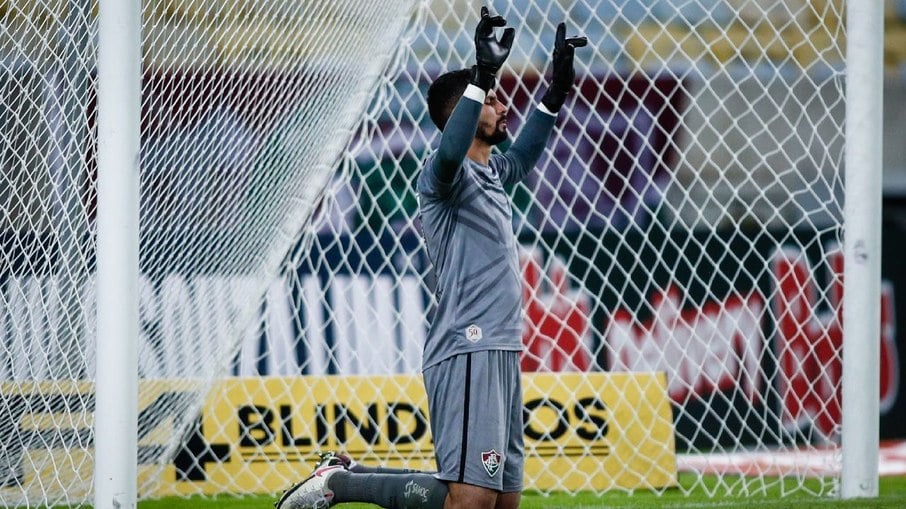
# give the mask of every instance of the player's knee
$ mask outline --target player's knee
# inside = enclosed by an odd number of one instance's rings
[[[466,484],[456,483],[449,483],[447,497],[444,505],[444,509],[495,509],[497,502],[498,492],[490,489]]]
[[[521,498],[521,492],[509,492],[505,493],[501,493],[497,498],[495,509],[517,509],[519,506]]]

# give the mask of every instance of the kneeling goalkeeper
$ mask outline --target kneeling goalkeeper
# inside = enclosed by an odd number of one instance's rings
[[[507,23],[483,7],[475,34],[476,64],[471,69],[449,72],[436,79],[429,88],[427,100],[431,119],[442,132],[439,149],[428,158],[417,182],[422,230],[435,275],[437,303],[425,344],[423,370],[438,471],[432,474],[359,465],[343,455],[325,454],[310,477],[287,491],[277,504],[277,509],[321,508],[344,502],[366,502],[389,508],[437,509],[466,508],[506,509],[519,507],[522,487],[524,456],[520,359],[523,317],[522,278],[518,263],[517,242],[512,229],[511,204],[505,188],[521,181],[536,165],[552,130],[557,115],[574,83],[573,50],[586,44],[585,38],[565,38],[565,24],[558,25],[553,53],[551,84],[509,150],[503,154],[492,153],[492,148],[507,139],[506,108],[494,91],[497,73],[507,58],[515,35],[513,28],[506,28],[498,40],[494,29]]]

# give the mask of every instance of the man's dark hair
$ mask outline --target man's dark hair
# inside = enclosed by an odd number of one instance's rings
[[[469,68],[445,73],[437,78],[430,86],[427,93],[427,100],[430,117],[439,130],[443,131],[447,121],[470,81],[472,72]]]

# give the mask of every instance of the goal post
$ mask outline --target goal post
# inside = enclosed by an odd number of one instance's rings
[[[433,304],[433,273],[421,237],[414,184],[423,161],[440,140],[424,104],[427,87],[440,73],[473,64],[473,32],[482,3],[474,0],[341,1],[215,0],[146,1],[126,18],[140,23],[140,53],[131,70],[106,65],[136,49],[134,39],[110,47],[106,15],[136,3],[86,0],[23,0],[0,8],[0,354],[0,507],[121,504],[162,496],[276,493],[308,473],[315,452],[336,448],[366,462],[431,469],[433,453],[419,372]],[[512,52],[499,77],[498,96],[509,106],[508,129],[516,134],[545,87],[556,24],[591,42],[576,51],[576,83],[538,166],[525,181],[509,189],[524,287],[526,486],[544,492],[706,490],[712,496],[760,496],[777,485],[784,494],[857,497],[877,495],[878,423],[896,392],[893,287],[880,279],[880,147],[882,3],[835,0],[494,0],[486,4],[518,31]],[[103,253],[108,240],[126,251],[138,234],[138,275],[117,275]],[[107,78],[130,79],[141,77],[139,104],[106,95]],[[139,194],[130,198],[110,177],[137,162]],[[129,219],[128,207],[138,208],[138,228],[116,239],[109,234]],[[133,409],[120,400],[136,391]]]
[[[882,132],[883,92],[883,42],[883,2],[868,3],[847,2],[846,160],[845,233],[845,281],[858,282],[853,286],[847,284],[844,299],[844,322],[842,456],[841,496],[845,498],[878,496],[879,404],[875,389],[878,385],[880,352],[876,338],[880,336],[881,232],[882,137],[876,134]]]
[[[97,83],[98,88],[97,211],[97,356],[95,380],[93,506],[98,509],[135,508],[137,503],[138,377],[139,293],[139,210],[141,71],[141,8],[139,0],[119,1],[101,0],[99,5]]]

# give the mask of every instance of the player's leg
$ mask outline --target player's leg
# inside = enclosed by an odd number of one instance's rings
[[[518,372],[518,352],[477,352],[454,357],[425,371],[425,384],[429,399],[429,409],[438,467],[438,474],[358,474],[347,471],[343,465],[329,464],[318,469],[307,479],[287,491],[277,504],[277,509],[302,509],[327,507],[344,502],[368,502],[391,508],[422,509],[491,509],[502,504],[518,503],[516,496],[521,489],[522,465],[521,436],[521,396],[515,399],[511,382],[514,372]],[[518,447],[514,447],[510,436],[513,426],[517,429]],[[518,423],[513,420],[514,411],[519,417]],[[501,493],[507,493],[499,502]]]
[[[386,469],[382,467],[363,467],[346,455],[329,452],[321,455],[311,475],[285,492],[276,505],[277,509],[296,509],[323,508],[346,502],[359,502],[370,503],[392,509],[442,509],[447,496],[447,485],[429,474],[413,470],[395,469]]]
[[[518,370],[518,352],[481,351],[454,357],[424,371],[425,383],[429,401],[429,411],[438,469],[437,478],[448,481],[449,495],[444,509],[457,509],[462,507],[491,509],[496,506],[498,497],[503,491],[521,491],[522,453],[518,451],[512,465],[508,465],[509,437],[514,404],[509,379],[511,369],[501,369],[501,359],[506,358],[513,361],[513,369]],[[521,437],[521,399],[516,406],[519,417],[519,436]],[[506,476],[506,470],[513,476],[518,472],[518,481]]]
[[[499,492],[495,490],[467,484],[459,483],[448,483],[449,492],[443,509],[451,509],[494,508],[498,500]]]
[[[333,503],[356,502],[372,503],[384,508],[399,509],[442,509],[448,496],[448,485],[429,474],[421,473],[397,474],[367,474],[348,472],[340,472],[331,479],[330,486],[334,493]]]
[[[495,509],[515,509],[519,506],[523,484],[524,468],[524,424],[520,361],[518,352],[495,352],[501,379],[501,391],[504,407],[510,410],[504,425],[507,430],[507,444],[505,454],[506,460],[503,465],[502,492],[498,498]]]
[[[306,479],[286,491],[276,504],[276,509],[322,509],[347,502],[371,503],[389,509],[442,509],[447,498],[447,485],[429,474],[421,473],[399,474],[366,474],[350,472],[341,465],[331,465],[318,468]]]
[[[501,493],[497,498],[496,502],[495,509],[518,509],[521,499],[521,492],[510,492],[508,493]]]

